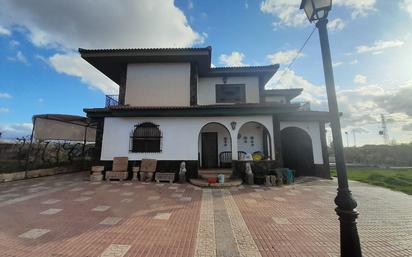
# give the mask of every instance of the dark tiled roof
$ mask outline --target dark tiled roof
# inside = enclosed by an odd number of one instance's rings
[[[262,83],[266,84],[269,79],[275,74],[280,65],[255,66],[235,67],[217,67],[211,68],[211,62],[212,46],[201,48],[139,48],[117,49],[85,49],[79,48],[79,52],[83,58],[96,68],[115,82],[120,85],[121,80],[121,76],[126,68],[127,63],[131,63],[176,62],[184,62],[197,63],[198,67],[199,76],[204,77],[229,76],[258,76],[263,79]]]
[[[278,68],[279,65],[275,64],[276,65],[270,65],[252,66],[234,66],[216,67],[212,67],[211,69],[212,71],[217,70],[215,71],[224,70],[239,70],[256,69],[273,68]]]
[[[301,105],[297,104],[270,103],[252,103],[248,104],[236,104],[214,105],[206,105],[184,106],[132,106],[126,105],[112,106],[108,108],[100,108],[84,109],[84,111],[88,113],[91,112],[105,112],[116,111],[151,110],[197,110],[220,109],[246,109],[253,108],[264,109],[271,108],[292,109],[296,109]]]
[[[234,73],[234,74],[238,73],[238,74],[242,73],[261,72],[269,72],[271,77],[279,68],[279,64],[274,64],[276,65],[255,66],[243,66],[223,67],[214,67],[210,68],[210,72],[212,75],[215,74]]]
[[[155,52],[159,53],[176,52],[200,51],[206,51],[204,50],[210,51],[212,50],[211,46],[207,46],[209,47],[199,48],[126,48],[114,49],[116,48],[108,49],[86,49],[80,48],[78,49],[81,54],[94,53],[118,53],[131,52],[140,53],[149,52],[147,53]]]
[[[304,90],[301,88],[293,88],[291,89],[267,89],[263,92],[265,92],[265,95],[292,95],[299,94]]]
[[[282,96],[286,97],[288,101],[298,96],[302,93],[303,89],[301,88],[295,88],[291,89],[275,89],[265,90],[264,93],[267,96]]]

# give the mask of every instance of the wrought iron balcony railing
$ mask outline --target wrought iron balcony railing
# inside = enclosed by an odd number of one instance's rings
[[[105,106],[107,108],[112,106],[116,106],[119,105],[119,95],[106,95],[106,99]]]

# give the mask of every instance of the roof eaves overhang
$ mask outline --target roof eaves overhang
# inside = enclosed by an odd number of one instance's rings
[[[216,67],[210,68],[207,74],[198,74],[205,77],[229,77],[240,76],[238,77],[247,76],[256,76],[262,79],[263,84],[265,84],[272,78],[279,68],[278,63],[273,65],[261,66],[252,66],[230,67]]]
[[[84,109],[88,117],[92,118],[105,117],[188,117],[233,116],[262,115],[270,115],[278,113],[286,113],[296,111],[300,105],[292,104],[285,105],[261,106],[255,106],[251,105],[247,106],[202,106],[183,108],[172,108],[168,107],[162,108],[154,107],[156,108],[136,108],[132,107],[128,108],[104,108]]]
[[[294,88],[290,89],[275,89],[265,90],[265,96],[282,96],[286,97],[288,101],[289,101],[298,96],[302,93],[303,89],[304,88]]]
[[[157,63],[161,62],[172,63],[183,63],[181,62],[197,63],[199,68],[199,73],[206,73],[209,71],[211,63],[211,47],[206,47],[204,48],[165,48],[131,49],[84,49],[80,48],[79,51],[81,57],[116,83],[120,85],[121,76],[127,68],[127,64],[132,63]]]
[[[279,119],[282,121],[304,121],[311,122],[309,121],[326,122],[324,123],[330,122],[332,118],[332,114],[330,112],[318,111],[295,111],[297,112],[281,113],[279,115]]]

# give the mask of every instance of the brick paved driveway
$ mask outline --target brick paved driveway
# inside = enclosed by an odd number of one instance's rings
[[[336,185],[334,181],[319,181],[278,188],[252,187],[243,186],[226,190],[202,190],[191,185],[147,184],[138,182],[108,183],[91,183],[85,180],[86,176],[79,173],[0,184],[0,256],[177,256],[317,256],[339,256],[338,224],[333,202]],[[412,256],[412,197],[385,189],[352,182],[352,189],[359,204],[360,217],[359,227],[364,256]]]

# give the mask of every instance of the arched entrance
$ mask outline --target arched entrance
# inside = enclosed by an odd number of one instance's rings
[[[231,166],[231,160],[232,162],[231,153],[232,149],[231,138],[229,130],[223,125],[216,122],[205,124],[200,131],[199,136],[199,160],[201,168],[213,168]]]
[[[286,127],[281,132],[282,155],[283,157],[284,167],[292,169],[296,171],[296,176],[315,176],[314,159],[313,154],[312,141],[310,136],[307,132],[300,128],[294,127]]]
[[[270,134],[268,130],[265,126],[260,123],[253,121],[242,124],[240,128],[238,134],[237,140],[238,152],[246,154],[257,154],[263,159],[267,159],[272,157],[272,153],[271,149],[272,149]]]

